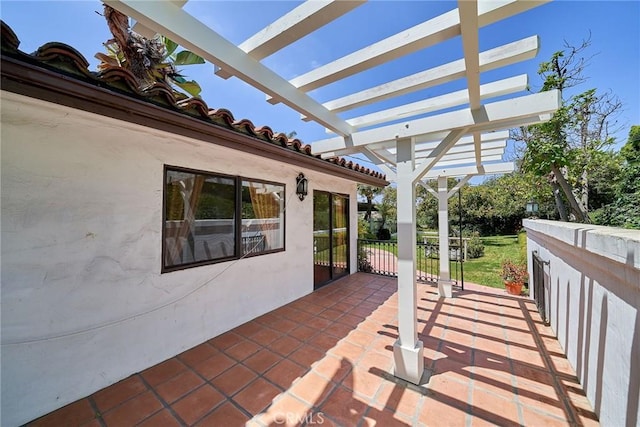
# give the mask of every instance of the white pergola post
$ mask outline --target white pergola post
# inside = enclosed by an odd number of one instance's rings
[[[449,239],[448,216],[448,199],[447,176],[440,176],[438,179],[438,218],[439,240],[439,253],[440,267],[438,285],[439,296],[448,298],[452,296],[452,283],[450,279],[449,256]]]
[[[415,144],[409,137],[396,141],[397,155],[397,217],[398,263],[398,320],[399,338],[394,344],[394,375],[419,386],[424,371],[423,348],[423,343],[417,339],[417,294],[416,271],[416,234],[415,185],[413,179],[413,175],[415,167]]]
[[[493,132],[548,121],[561,104],[560,92],[556,90],[485,103],[481,101],[524,90],[527,78],[519,76],[481,84],[481,73],[535,57],[539,44],[536,35],[479,52],[479,28],[493,24],[533,8],[549,0],[502,0],[498,1],[458,0],[458,7],[380,40],[326,64],[321,64],[289,81],[260,61],[297,41],[364,2],[346,2],[335,0],[303,3],[237,46],[182,8],[185,0],[160,1],[102,0],[107,4],[134,19],[147,28],[147,34],[160,33],[216,65],[223,77],[235,76],[266,94],[269,103],[283,103],[337,135],[311,143],[313,154],[329,158],[362,153],[397,183],[399,337],[394,346],[395,376],[419,385],[423,372],[423,344],[418,340],[417,322],[415,182],[440,176],[438,192],[429,189],[439,200],[440,269],[439,294],[450,298],[452,283],[450,279],[446,176],[482,175],[491,172],[503,174],[506,164],[501,162],[506,144],[491,142],[508,137]],[[308,93],[320,88],[456,37],[462,36],[463,57],[419,72],[323,103]],[[440,85],[466,77],[468,88],[384,110],[374,110],[366,115],[346,121],[339,113]],[[427,112],[438,113],[422,117]]]

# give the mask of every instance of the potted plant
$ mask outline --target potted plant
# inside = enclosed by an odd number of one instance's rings
[[[506,289],[509,294],[517,295],[521,294],[523,285],[528,276],[527,267],[523,264],[517,264],[510,260],[505,260],[502,265],[502,277]]]

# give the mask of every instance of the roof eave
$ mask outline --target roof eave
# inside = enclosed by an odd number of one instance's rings
[[[264,157],[368,185],[380,187],[390,184],[386,180],[271,143],[237,132],[180,112],[123,94],[116,92],[110,88],[101,87],[47,68],[40,67],[3,54],[1,58],[2,89],[11,92],[132,123],[184,136],[241,151],[254,154],[259,153]]]

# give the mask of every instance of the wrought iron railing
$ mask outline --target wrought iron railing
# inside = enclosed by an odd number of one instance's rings
[[[533,275],[532,279],[533,283],[533,288],[534,300],[543,321],[548,324],[550,321],[549,313],[547,313],[546,306],[545,276],[544,269],[544,265],[550,262],[542,260],[537,251],[533,251],[532,254],[532,271]]]
[[[397,277],[397,241],[386,241],[362,239],[358,239],[358,271],[366,272],[386,276]],[[437,283],[439,277],[440,261],[439,246],[437,240],[435,242],[417,243],[416,270],[416,279],[422,282]],[[449,252],[449,268],[452,282],[464,288],[463,271],[463,264],[464,260],[460,248],[452,245]]]
[[[258,234],[259,235],[247,236],[242,236],[242,253],[245,254],[260,253],[264,251],[266,247],[266,240],[264,235]]]

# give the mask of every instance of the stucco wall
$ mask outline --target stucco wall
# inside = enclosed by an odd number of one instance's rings
[[[1,205],[2,257],[2,426],[14,426],[28,421],[155,364],[264,313],[313,291],[312,218],[314,188],[350,194],[352,226],[352,271],[356,269],[357,206],[354,182],[190,139],[156,131],[2,91]],[[286,183],[286,251],[160,275],[161,259],[163,165],[167,164]],[[308,177],[310,194],[302,203],[295,195],[295,178],[301,171]]]
[[[545,267],[545,290],[551,325],[591,403],[603,426],[636,426],[640,421],[639,401],[640,370],[640,231],[538,220],[526,220],[524,224],[527,231],[530,275],[532,272],[532,251],[537,251],[542,259],[551,263]]]

